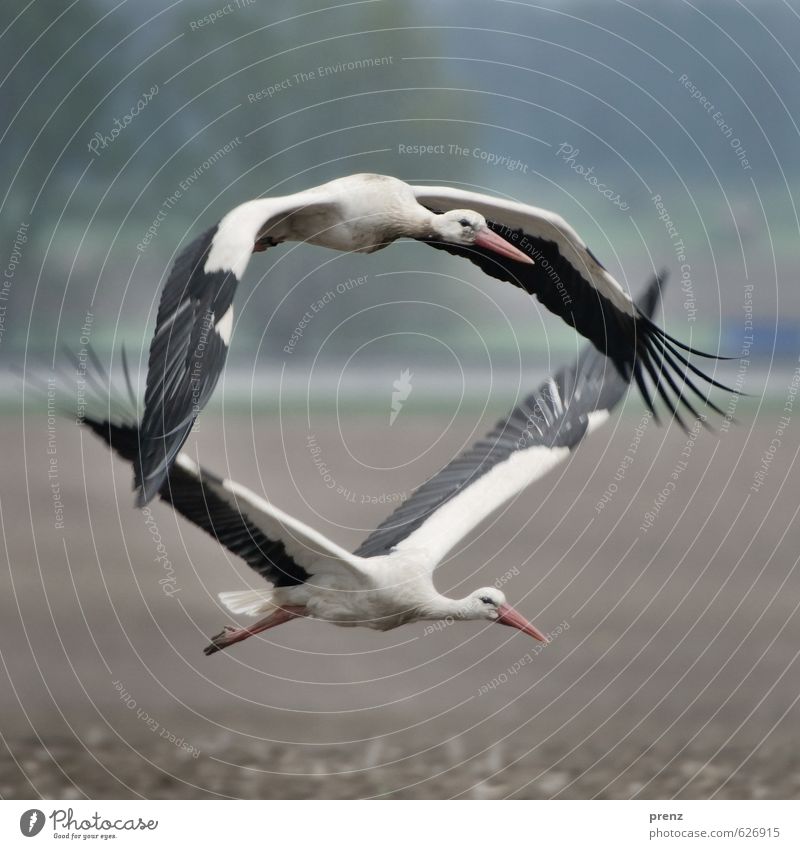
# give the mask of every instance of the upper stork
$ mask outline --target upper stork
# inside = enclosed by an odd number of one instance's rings
[[[352,553],[242,485],[204,470],[187,452],[180,452],[158,491],[160,498],[248,563],[267,584],[219,594],[222,602],[232,613],[261,617],[250,627],[226,627],[204,650],[208,655],[258,633],[302,616],[322,619],[338,625],[387,630],[418,620],[482,620],[511,626],[541,641],[548,638],[509,605],[497,587],[484,587],[456,600],[437,592],[433,580],[434,571],[452,549],[485,518],[567,458],[586,434],[605,422],[628,384],[601,353],[588,346],[573,365],[563,368],[502,420],[488,435],[461,454],[417,490]],[[127,460],[135,463],[141,439],[136,424],[89,417],[83,421]],[[655,279],[641,304],[642,316],[651,314],[659,290]]]
[[[411,185],[390,176],[356,173],[289,196],[255,199],[236,207],[190,244],[176,260],[164,287],[149,355],[144,412],[140,427],[141,449],[134,480],[139,505],[147,503],[158,493],[195,420],[212,393],[225,362],[233,326],[233,297],[252,255],[287,241],[302,241],[342,251],[374,252],[401,238],[411,238],[472,260],[489,276],[512,283],[537,298],[609,357],[625,381],[634,378],[648,406],[655,414],[646,375],[680,424],[680,402],[696,415],[684,392],[687,387],[716,411],[723,414],[689,378],[689,371],[715,386],[726,389],[687,360],[686,353],[709,357],[670,337],[644,314],[564,219],[547,210],[460,189]]]

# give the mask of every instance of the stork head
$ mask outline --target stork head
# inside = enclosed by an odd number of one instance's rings
[[[527,264],[533,264],[533,259],[500,236],[491,229],[482,215],[472,210],[451,210],[444,213],[434,216],[435,237],[442,241],[456,245],[481,247],[502,256]]]
[[[484,619],[515,628],[532,637],[543,642],[548,642],[547,637],[506,602],[505,596],[501,591],[493,587],[484,587],[473,592],[467,599],[470,619]]]

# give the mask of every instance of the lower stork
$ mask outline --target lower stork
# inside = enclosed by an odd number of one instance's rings
[[[159,491],[159,497],[242,559],[267,582],[259,588],[219,593],[220,600],[233,614],[259,617],[254,624],[242,627],[226,626],[204,650],[208,656],[261,632],[298,618],[316,618],[338,625],[387,630],[418,620],[480,620],[509,626],[545,643],[548,637],[508,604],[500,589],[485,586],[458,600],[437,592],[433,580],[434,571],[447,555],[478,523],[567,458],[587,433],[604,423],[629,384],[601,353],[587,345],[574,364],[563,368],[530,395],[486,436],[449,463],[396,510],[352,553],[244,486],[203,469],[185,452],[179,453]],[[124,459],[135,464],[141,439],[137,425],[88,417],[83,421]],[[643,315],[652,315],[661,281],[654,279],[639,306]]]

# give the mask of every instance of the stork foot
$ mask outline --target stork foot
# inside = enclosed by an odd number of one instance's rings
[[[225,626],[221,632],[211,638],[211,643],[203,649],[204,655],[208,656],[229,646],[245,638],[251,634],[247,629],[237,629],[230,626]]]
[[[249,628],[235,628],[231,626],[225,626],[221,632],[213,637],[210,644],[204,648],[204,654],[208,656],[226,648],[253,635],[300,617],[307,615],[306,608],[299,606],[291,606],[283,608],[278,608]]]

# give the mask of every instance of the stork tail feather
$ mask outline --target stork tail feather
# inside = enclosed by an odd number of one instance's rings
[[[220,592],[218,597],[224,606],[232,613],[253,616],[266,612],[276,607],[274,600],[275,591],[271,586],[254,590]]]

